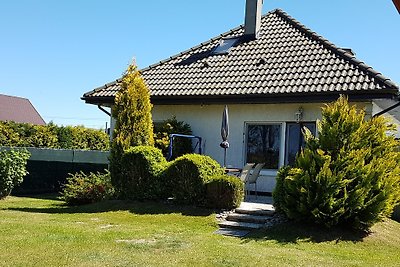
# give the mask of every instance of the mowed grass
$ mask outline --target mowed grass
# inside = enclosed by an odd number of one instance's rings
[[[54,197],[38,197],[33,198],[9,197],[0,201],[0,266],[400,266],[400,224],[389,219],[373,227],[370,235],[366,236],[343,230],[330,231],[315,227],[292,223],[286,223],[269,230],[258,231],[245,238],[236,238],[217,235],[213,232],[218,228],[214,213],[210,210],[148,202],[133,202],[111,201],[78,207],[68,207]]]

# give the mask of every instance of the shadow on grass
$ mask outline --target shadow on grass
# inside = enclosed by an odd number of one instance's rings
[[[265,230],[254,231],[247,236],[243,238],[243,242],[246,243],[252,240],[274,240],[280,243],[284,244],[304,242],[310,242],[317,243],[333,241],[337,243],[342,241],[361,242],[370,233],[352,230],[351,228],[338,227],[334,228],[329,228],[319,225],[315,225],[296,222],[286,222]]]
[[[62,203],[57,203],[44,207],[13,207],[5,208],[8,210],[37,213],[62,214],[85,213],[96,213],[114,211],[128,211],[135,214],[145,215],[160,214],[166,214],[179,213],[188,216],[208,216],[216,211],[215,210],[190,206],[178,205],[170,203],[150,201],[141,202],[137,201],[107,200],[109,201],[105,201],[96,203],[77,206],[68,206]],[[30,198],[41,199],[59,200],[57,195],[47,195],[43,196],[29,196]]]

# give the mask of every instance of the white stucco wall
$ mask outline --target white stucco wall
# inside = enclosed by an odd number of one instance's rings
[[[234,104],[228,105],[229,113],[229,124],[230,130],[228,139],[230,146],[227,151],[227,165],[234,167],[243,167],[245,163],[245,132],[247,123],[279,123],[282,125],[279,167],[284,164],[285,138],[285,128],[287,122],[295,122],[296,118],[295,114],[301,106],[303,110],[303,121],[315,121],[321,118],[321,107],[325,104],[321,103],[315,103],[305,104]],[[222,141],[220,133],[222,114],[225,105],[159,105],[153,107],[153,121],[161,121],[176,116],[177,120],[184,121],[192,126],[193,134],[203,137],[203,152],[216,160],[221,164],[223,163],[224,150],[219,145]],[[271,192],[275,186],[275,182],[276,170],[263,170],[257,184],[258,191]],[[371,104],[365,103],[357,103],[361,107],[365,107],[368,115],[372,113],[372,108]]]
[[[301,106],[303,110],[303,116],[302,120],[305,122],[312,122],[321,119],[321,108],[325,103],[296,103],[294,104],[232,104],[228,105],[229,113],[229,135],[228,139],[230,146],[227,151],[227,158],[226,162],[228,167],[243,167],[245,158],[246,124],[251,123],[278,123],[282,125],[279,167],[284,164],[285,138],[286,122],[296,122],[295,114]],[[223,165],[224,150],[219,145],[222,141],[220,133],[222,114],[225,105],[154,105],[152,113],[154,122],[166,120],[175,115],[178,121],[183,121],[190,124],[194,135],[202,136],[203,142],[202,147],[203,153],[210,156]],[[263,170],[257,184],[258,191],[267,192],[272,192],[275,186],[276,170]],[[372,104],[368,102],[356,104],[361,108],[365,108],[367,117],[370,117],[372,113]],[[111,120],[111,127],[114,128],[114,122]],[[254,188],[252,184],[251,191]]]

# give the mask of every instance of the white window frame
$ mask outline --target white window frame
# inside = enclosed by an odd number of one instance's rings
[[[284,162],[285,152],[285,141],[286,123],[284,122],[268,121],[269,122],[263,121],[245,121],[244,124],[243,134],[244,138],[243,143],[243,156],[244,166],[247,162],[247,154],[248,130],[248,126],[251,125],[279,125],[280,127],[280,139],[279,154],[278,169],[263,169],[260,173],[261,175],[270,176],[274,176],[276,175],[279,168],[283,166]]]

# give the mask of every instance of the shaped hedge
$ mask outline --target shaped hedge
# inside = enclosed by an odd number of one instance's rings
[[[168,187],[171,189],[172,197],[174,197],[175,201],[179,203],[201,205],[205,205],[206,195],[206,184],[212,180],[212,177],[225,174],[223,168],[214,160],[211,157],[197,154],[189,154],[177,158],[170,164],[165,172],[166,179],[168,183]]]

